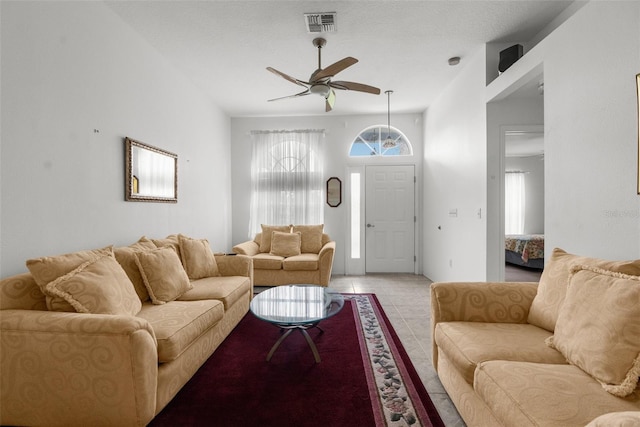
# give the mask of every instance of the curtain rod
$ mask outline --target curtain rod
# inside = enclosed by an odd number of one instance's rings
[[[253,135],[260,134],[272,134],[295,133],[326,133],[325,129],[299,129],[295,130],[253,130],[249,133]]]

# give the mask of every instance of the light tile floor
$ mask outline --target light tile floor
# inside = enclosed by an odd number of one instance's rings
[[[363,276],[333,276],[329,287],[345,293],[375,293],[411,359],[440,415],[446,426],[456,427],[465,425],[439,380],[431,362],[430,290],[431,281],[423,276],[408,274],[376,274]]]

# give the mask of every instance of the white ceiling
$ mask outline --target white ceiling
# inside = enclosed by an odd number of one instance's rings
[[[376,1],[206,1],[107,1],[108,6],[199,87],[210,94],[217,104],[232,117],[387,113],[386,90],[391,90],[391,112],[423,112],[443,89],[463,68],[467,59],[480,52],[479,48],[488,42],[528,42],[549,22],[573,2],[569,1],[506,1],[414,1],[398,0]],[[303,14],[311,12],[337,12],[337,32],[320,34],[328,41],[322,52],[323,68],[349,55],[360,61],[339,74],[333,79],[365,83],[382,89],[380,96],[350,91],[338,91],[333,112],[324,113],[324,100],[315,95],[272,102],[266,100],[301,92],[302,88],[267,71],[267,65],[301,80],[307,80],[317,66],[317,51],[311,41],[320,35],[307,33]],[[462,57],[460,65],[453,67],[446,62],[452,56]]]

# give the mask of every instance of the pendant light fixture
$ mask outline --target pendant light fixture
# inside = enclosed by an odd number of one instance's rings
[[[388,98],[388,135],[386,139],[383,143],[382,146],[384,149],[388,149],[396,147],[396,141],[391,137],[390,122],[390,96],[393,92],[393,90],[388,90],[384,92],[387,94]]]

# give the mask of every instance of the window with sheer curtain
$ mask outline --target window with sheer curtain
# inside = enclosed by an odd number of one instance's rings
[[[505,234],[524,234],[525,207],[525,187],[524,172],[514,171],[510,171],[505,174]]]
[[[324,222],[323,187],[323,175],[321,153],[321,142],[324,137],[324,130],[296,130],[292,131],[252,131],[253,146],[251,168],[252,189],[250,214],[249,237],[252,238],[256,233],[261,231],[261,224],[277,225],[292,224],[320,224]]]

